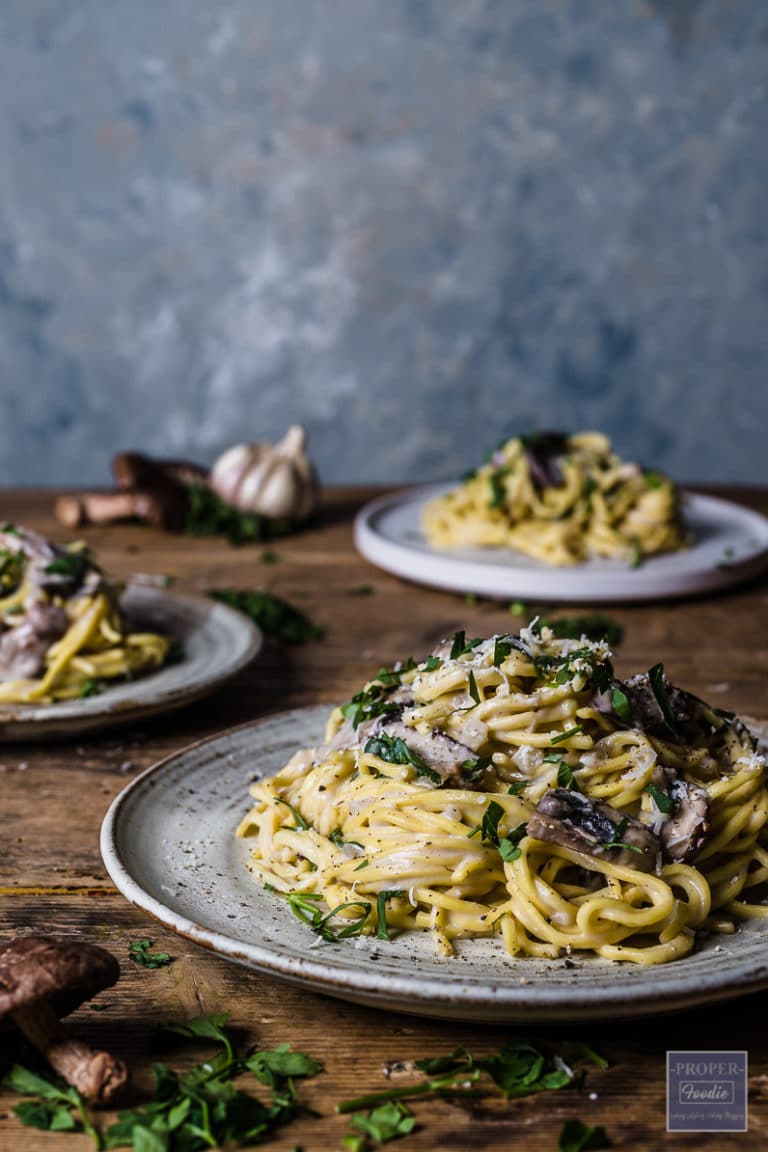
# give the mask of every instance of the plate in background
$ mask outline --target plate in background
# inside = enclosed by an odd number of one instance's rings
[[[405,579],[452,591],[507,599],[514,598],[564,602],[605,602],[649,600],[694,595],[722,588],[752,577],[768,567],[768,519],[751,509],[717,498],[693,494],[683,494],[683,516],[694,541],[689,549],[649,557],[637,568],[630,567],[623,561],[599,558],[569,567],[553,566],[509,548],[437,549],[429,544],[421,528],[421,513],[425,504],[456,486],[443,484],[406,489],[380,498],[362,508],[355,521],[355,543],[364,557],[376,565]]]
[[[386,1010],[456,1020],[535,1023],[649,1014],[701,1004],[768,987],[768,921],[747,921],[734,936],[710,936],[693,955],[662,966],[621,965],[576,954],[572,960],[515,959],[504,952],[501,939],[459,941],[457,958],[440,958],[429,932],[409,932],[387,942],[368,937],[325,943],[295,918],[285,901],[261,887],[248,871],[249,841],[235,839],[235,830],[250,806],[248,784],[257,776],[275,774],[298,748],[321,743],[329,705],[285,712],[226,732],[172,755],[134,779],[112,803],[101,828],[101,851],[109,875],[126,898],[170,930],[226,958],[316,992]]]
[[[0,742],[27,741],[82,734],[139,720],[179,708],[212,692],[245,667],[260,651],[263,641],[260,631],[246,616],[207,597],[177,594],[160,589],[130,584],[121,598],[120,604],[134,630],[139,627],[157,631],[179,642],[183,653],[180,660],[129,681],[116,681],[97,695],[45,704],[0,704]]]

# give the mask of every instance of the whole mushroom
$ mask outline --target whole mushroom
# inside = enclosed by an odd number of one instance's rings
[[[119,966],[114,957],[104,949],[85,942],[46,936],[25,936],[0,944],[0,1017],[7,1015],[46,1059],[51,1066],[91,1104],[107,1104],[127,1079],[127,1069],[124,1063],[107,1052],[94,1050],[66,1030],[60,1019],[97,993],[114,984],[119,976]]]

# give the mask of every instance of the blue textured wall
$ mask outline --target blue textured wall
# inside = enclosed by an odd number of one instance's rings
[[[625,453],[687,479],[767,481],[768,258],[768,4],[761,0],[107,0],[2,0],[0,18],[0,481],[33,483],[105,480],[110,453],[126,445],[209,459],[242,438],[272,438],[294,419],[309,425],[313,453],[326,480],[410,480],[449,475],[471,464],[505,431],[539,426],[603,428]]]

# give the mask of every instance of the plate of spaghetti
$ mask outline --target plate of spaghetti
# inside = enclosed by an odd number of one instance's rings
[[[429,485],[394,493],[368,504],[357,517],[354,534],[360,552],[373,563],[404,578],[452,590],[502,597],[530,597],[568,601],[651,599],[710,591],[753,576],[768,566],[768,520],[756,512],[724,500],[683,492],[667,476],[621,459],[601,433],[588,432],[569,435],[548,432],[505,440],[479,468],[466,475],[458,485]]]
[[[115,883],[128,899],[177,932],[251,967],[344,999],[429,1016],[497,1021],[593,1018],[668,1010],[768,987],[768,791],[765,762],[754,734],[744,722],[670,683],[661,664],[620,681],[604,642],[562,639],[535,621],[518,634],[468,640],[458,631],[423,660],[381,670],[348,701],[332,709],[311,708],[274,716],[208,740],[169,758],[133,781],[113,803],[102,828],[102,856]]]
[[[159,588],[111,583],[85,548],[75,545],[64,549],[27,528],[6,524],[0,528],[0,740],[36,739],[103,728],[178,707],[213,690],[245,665],[259,650],[262,636],[241,614],[201,597],[176,595]]]

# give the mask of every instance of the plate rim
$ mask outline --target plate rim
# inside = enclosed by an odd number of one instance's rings
[[[43,704],[0,704],[0,742],[56,738],[87,733],[110,727],[114,727],[173,711],[211,694],[249,665],[263,651],[264,635],[256,623],[242,613],[228,605],[200,593],[174,591],[129,580],[121,592],[120,600],[133,596],[150,601],[159,608],[164,604],[182,605],[192,609],[196,620],[202,624],[214,615],[228,619],[236,625],[242,636],[242,649],[215,673],[191,684],[179,683],[165,687],[150,701],[110,701],[108,688],[98,695],[77,701],[78,707],[74,712],[72,700]],[[183,670],[184,663],[182,659],[176,666]],[[137,677],[135,683],[140,683],[145,677]]]
[[[639,975],[650,971],[671,979],[656,980],[653,987],[619,983],[606,987],[598,979],[578,986],[550,988],[540,976],[521,985],[526,972],[489,973],[487,983],[463,984],[460,971],[439,982],[418,976],[418,961],[414,965],[415,977],[366,969],[349,956],[347,964],[336,966],[312,955],[309,938],[307,956],[296,957],[270,949],[269,944],[245,943],[166,905],[135,878],[120,853],[119,824],[124,807],[148,782],[206,745],[215,745],[269,725],[288,724],[299,714],[319,721],[331,705],[321,703],[274,712],[205,737],[168,754],[135,777],[111,801],[100,828],[100,850],[107,873],[124,898],[171,932],[230,960],[313,993],[320,993],[350,1002],[432,1018],[508,1023],[538,1021],[543,1023],[653,1015],[731,999],[768,988],[768,955],[763,963],[743,959],[732,973],[718,961],[709,972],[696,971],[690,981],[675,979],[686,959],[652,968],[625,966]],[[601,962],[595,960],[595,974],[602,970]],[[510,964],[525,963],[509,956]]]
[[[668,558],[671,553],[649,558],[640,568],[603,571],[585,570],[585,566],[552,566],[525,556],[526,567],[506,566],[435,549],[427,544],[416,546],[380,535],[374,521],[383,514],[411,503],[420,507],[430,499],[456,488],[456,483],[442,482],[397,488],[366,503],[354,517],[354,543],[363,557],[376,566],[407,580],[447,591],[479,594],[502,599],[512,597],[556,600],[566,603],[626,603],[698,596],[746,581],[768,568],[768,517],[748,506],[723,498],[680,488],[682,501],[690,507],[719,513],[719,520],[734,512],[763,531],[763,547],[742,562],[701,568],[660,578],[652,569],[654,559]],[[505,578],[517,582],[501,591],[500,584]],[[428,565],[428,576],[419,570]],[[513,558],[516,550],[507,549]],[[503,549],[492,549],[496,555]]]

